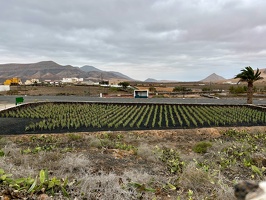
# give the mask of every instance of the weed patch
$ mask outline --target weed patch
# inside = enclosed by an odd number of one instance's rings
[[[194,144],[193,151],[197,153],[202,153],[200,154],[205,153],[206,153],[208,149],[208,148],[212,146],[213,145],[209,142],[201,141],[203,142],[200,142],[195,145]]]

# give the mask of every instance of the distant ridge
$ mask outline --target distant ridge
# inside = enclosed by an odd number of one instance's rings
[[[224,80],[226,80],[224,77],[220,76],[215,73],[213,73],[204,79],[199,82],[216,82]]]
[[[175,80],[158,80],[151,78],[149,78],[147,79],[143,82],[157,83],[164,83],[175,82],[179,82]]]
[[[102,73],[110,73],[119,77],[121,78],[119,79],[131,80],[129,81],[134,81],[134,79],[130,78],[130,77],[123,74],[119,72],[113,71],[103,71],[99,69],[92,66],[86,65],[82,67],[79,68],[83,71],[88,72],[92,72],[90,73],[94,72],[95,75],[96,72],[100,72],[103,76],[104,74]]]
[[[262,77],[265,79],[266,79],[266,68],[262,68],[264,69],[260,69],[261,74],[261,78]],[[262,78],[262,80],[263,80],[263,79]],[[265,81],[265,80],[264,80],[264,81]]]
[[[107,71],[109,72],[117,75],[127,80],[133,81],[135,80],[130,77],[123,74],[119,72],[113,71]]]
[[[38,79],[42,81],[47,80],[51,80],[53,81],[71,77],[83,78],[86,80],[90,80],[99,81],[103,79],[106,80],[119,80],[123,81],[130,80],[134,80],[124,75],[119,75],[119,73],[114,73],[110,72],[102,71],[92,66],[86,66],[82,69],[92,70],[87,72],[78,67],[74,67],[70,65],[66,65],[64,66],[57,63],[53,61],[41,61],[41,62],[25,64],[14,63],[6,64],[0,64],[0,82],[4,82],[7,79],[11,78],[16,77],[20,78],[23,82],[30,79]]]
[[[158,80],[151,78],[149,78],[144,81],[145,82],[160,82]]]
[[[70,65],[65,65],[67,66],[60,65],[52,61],[42,61],[37,63],[21,64],[17,63],[5,64],[1,64],[0,67],[0,81],[3,82],[3,80],[14,77],[18,77],[24,81],[28,79],[33,79],[48,80],[46,79],[54,80],[58,80],[62,78],[63,77],[75,76],[76,77],[82,77],[84,76],[83,71],[82,71],[77,68]]]
[[[103,71],[99,69],[92,66],[86,65],[82,67],[79,68],[83,71],[88,72],[94,71],[98,72]]]

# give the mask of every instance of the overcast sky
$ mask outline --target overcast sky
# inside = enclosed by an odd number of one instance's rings
[[[48,60],[52,60],[60,64],[78,66],[91,65],[102,70],[118,71],[138,80],[144,80],[148,77],[163,80],[190,81],[203,79],[213,72],[226,78],[231,78],[247,65],[256,68],[266,68],[266,0],[260,0],[42,0],[0,0],[0,63],[30,63]]]

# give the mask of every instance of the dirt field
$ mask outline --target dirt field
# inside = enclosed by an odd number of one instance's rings
[[[4,95],[9,94],[18,95],[39,96],[43,95],[62,96],[68,96],[72,95],[81,96],[98,96],[101,94],[99,93],[108,94],[120,95],[127,94],[125,91],[112,89],[99,86],[87,85],[89,86],[83,85],[66,85],[64,86],[11,86],[11,90],[7,92],[0,92],[0,94]]]

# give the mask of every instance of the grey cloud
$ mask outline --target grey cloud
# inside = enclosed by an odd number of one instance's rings
[[[0,13],[0,62],[33,62],[43,59],[53,60],[62,64],[69,64],[81,66],[87,64],[110,70],[118,70],[134,78],[139,77],[143,79],[150,77],[161,79],[184,80],[199,80],[214,72],[224,76],[231,77],[242,68],[248,65],[265,68],[266,36],[266,2],[262,0],[208,0],[204,1],[192,0],[185,1],[181,0],[96,0],[56,0],[48,0],[44,1],[26,0],[21,1],[13,0],[6,1],[0,0],[1,4]],[[147,72],[139,74],[139,71]]]

